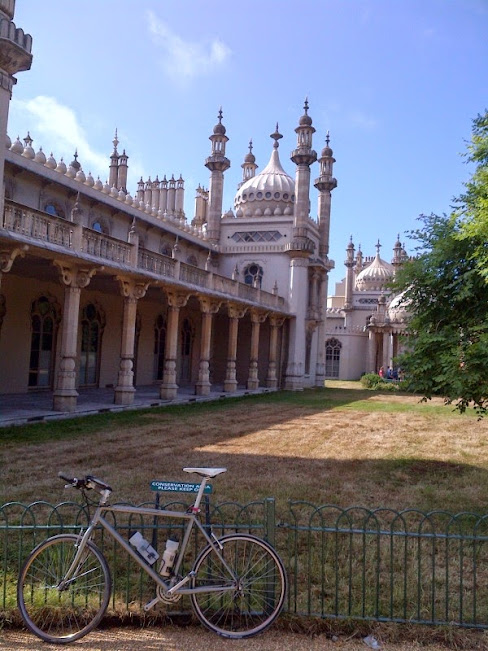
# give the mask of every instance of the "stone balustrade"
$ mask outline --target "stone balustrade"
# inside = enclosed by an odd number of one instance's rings
[[[136,270],[146,272],[205,290],[245,300],[259,305],[281,310],[286,310],[284,298],[238,281],[176,260],[167,256],[141,248],[136,249],[136,244],[126,242],[86,227],[71,222],[59,217],[50,215],[44,212],[22,206],[10,200],[6,200],[4,213],[1,225],[4,230],[21,237],[24,241],[31,240],[57,246],[95,258],[101,263],[105,262],[132,267]]]

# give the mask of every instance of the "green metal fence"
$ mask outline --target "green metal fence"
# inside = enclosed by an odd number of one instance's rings
[[[287,603],[287,612],[315,617],[466,626],[488,629],[488,517],[469,513],[451,514],[440,511],[425,513],[411,509],[400,512],[388,509],[343,508],[333,505],[318,506],[302,501],[292,501],[278,519],[273,497],[243,505],[235,503],[208,504],[206,513],[217,535],[234,531],[246,531],[267,539],[277,548],[286,566],[290,584]],[[71,502],[53,505],[40,501],[29,505],[12,502],[0,507],[0,614],[7,620],[16,608],[16,580],[20,567],[33,547],[47,537],[62,532],[80,531],[90,521],[86,506]],[[147,576],[115,542],[101,530],[96,541],[109,560],[114,585],[111,609],[115,614],[140,613],[142,605],[154,597],[154,586]],[[116,528],[128,538],[137,530],[162,550],[166,538],[185,524],[176,520],[155,522],[149,517],[112,515]],[[203,544],[196,533],[184,562],[188,569]],[[185,611],[190,606],[183,601],[167,609],[172,613]],[[161,507],[179,510],[184,503],[180,501],[165,502]]]

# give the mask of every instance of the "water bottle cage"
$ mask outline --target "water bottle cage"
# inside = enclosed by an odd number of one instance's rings
[[[201,509],[197,507],[192,506],[187,509],[187,513],[198,514],[201,512]]]

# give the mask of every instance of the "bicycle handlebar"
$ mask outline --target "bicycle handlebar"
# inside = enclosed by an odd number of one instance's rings
[[[112,488],[108,484],[101,480],[91,475],[87,475],[82,478],[72,478],[68,476],[61,472],[58,472],[58,477],[74,488],[81,489],[94,489],[100,492],[108,490],[110,492],[112,492]]]

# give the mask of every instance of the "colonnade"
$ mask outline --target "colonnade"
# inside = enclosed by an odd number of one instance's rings
[[[198,299],[201,313],[201,331],[199,357],[198,378],[195,384],[195,394],[205,396],[211,392],[210,363],[214,317],[225,304],[227,308],[228,326],[228,338],[226,368],[223,391],[231,393],[237,390],[236,368],[239,322],[249,311],[251,323],[250,353],[247,387],[251,391],[260,387],[258,374],[261,325],[269,319],[269,342],[267,375],[265,381],[267,387],[275,389],[278,385],[277,371],[279,332],[286,318],[261,308],[247,306],[231,301],[200,295]],[[57,261],[60,280],[64,286],[63,324],[61,336],[60,360],[53,397],[53,409],[60,411],[72,411],[76,408],[78,393],[76,389],[76,371],[79,316],[81,291],[88,286],[97,269],[88,269]],[[120,405],[131,405],[134,399],[134,349],[137,309],[138,301],[145,297],[149,283],[139,282],[130,277],[119,275],[116,279],[123,302],[120,358],[117,383],[114,389],[114,403]],[[168,304],[163,375],[160,387],[160,399],[171,400],[176,398],[178,390],[177,375],[178,340],[181,309],[186,306],[192,293],[165,287],[165,293]]]

